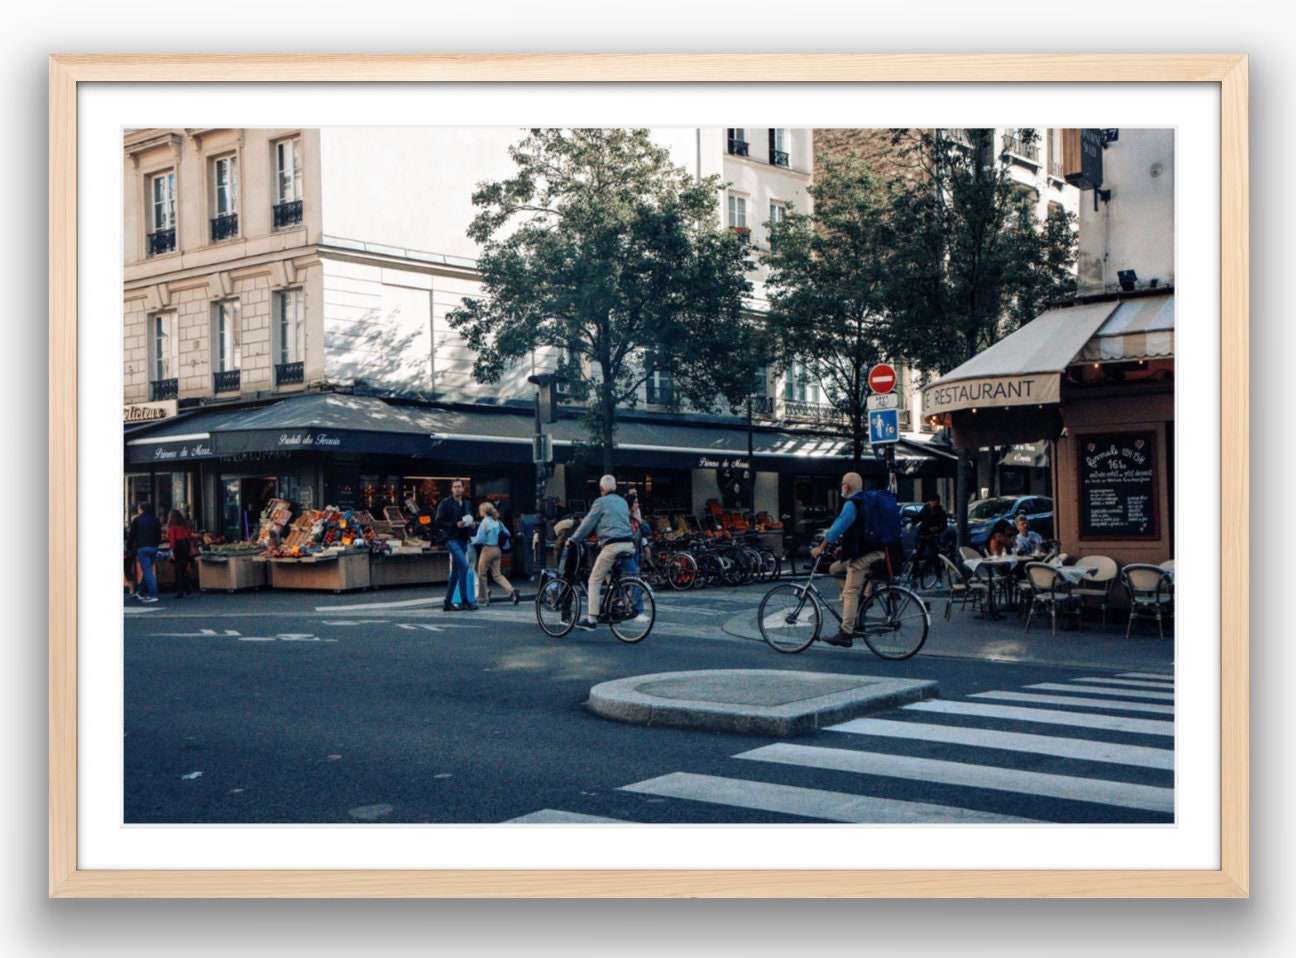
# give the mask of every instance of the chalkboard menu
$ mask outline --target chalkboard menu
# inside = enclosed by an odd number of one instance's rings
[[[1153,539],[1159,536],[1156,488],[1157,483],[1153,432],[1078,436],[1080,538],[1098,538]]]

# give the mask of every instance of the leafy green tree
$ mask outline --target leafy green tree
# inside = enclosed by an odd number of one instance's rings
[[[925,373],[939,375],[963,363],[1045,309],[1049,302],[1075,295],[1075,219],[1059,209],[1041,224],[1033,210],[1034,198],[1021,190],[1010,175],[1010,158],[991,129],[945,130],[893,130],[897,174],[892,181],[892,224],[894,231],[891,308],[895,329],[905,338],[905,358]],[[971,452],[960,451],[957,503],[960,538],[966,540]],[[1016,131],[1028,146],[1038,138],[1034,130]]]
[[[822,157],[816,166],[816,181],[808,190],[813,202],[813,214],[792,210],[780,221],[769,224],[771,239],[766,287],[769,303],[769,325],[776,344],[776,369],[798,362],[824,389],[830,404],[841,417],[841,433],[851,440],[856,467],[862,460],[867,434],[867,373],[871,367],[889,355],[893,336],[888,309],[891,232],[886,191],[864,161],[853,153]]]
[[[558,373],[567,379],[569,395],[587,404],[591,441],[601,449],[604,471],[612,471],[617,408],[636,405],[638,390],[655,372],[670,374],[673,402],[708,410],[721,398],[737,403],[749,390],[757,347],[757,332],[743,317],[743,299],[751,287],[744,274],[752,267],[738,238],[720,227],[717,215],[720,178],[697,179],[671,162],[668,151],[652,142],[647,130],[593,129],[534,129],[508,151],[517,168],[512,178],[481,184],[472,198],[479,211],[467,233],[482,246],[479,262],[485,296],[467,299],[448,318],[476,352],[474,375],[481,382],[497,382],[510,364],[546,346],[559,354]]]

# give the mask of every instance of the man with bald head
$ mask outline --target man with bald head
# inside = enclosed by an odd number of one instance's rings
[[[883,545],[868,538],[862,519],[865,494],[862,477],[857,472],[848,472],[841,479],[841,494],[844,501],[840,514],[826,533],[823,541],[810,552],[816,560],[826,549],[841,544],[843,559],[846,563],[846,578],[841,592],[842,610],[842,628],[836,635],[824,637],[823,641],[836,646],[851,647],[860,596],[870,564],[886,555]]]

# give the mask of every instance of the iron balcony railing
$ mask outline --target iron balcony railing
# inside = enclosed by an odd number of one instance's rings
[[[304,382],[304,362],[295,362],[276,364],[275,368],[275,382],[277,386],[300,384]]]
[[[788,152],[774,149],[771,148],[769,161],[771,165],[786,167],[790,166],[790,157]]]
[[[178,378],[155,380],[150,382],[150,401],[160,401],[178,398]]]
[[[273,206],[273,229],[279,229],[298,224],[302,222],[303,212],[301,199],[277,204]]]
[[[728,152],[733,155],[745,157],[749,156],[749,144],[747,141],[734,138],[731,137],[728,142]]]
[[[238,236],[238,215],[234,213],[220,214],[211,220],[211,241],[216,242]]]
[[[176,232],[174,227],[149,233],[147,237],[148,256],[154,256],[174,251],[176,247]]]
[[[236,369],[217,371],[213,374],[213,385],[215,393],[240,391],[241,385],[241,369]]]
[[[1038,165],[1040,158],[1039,141],[1037,137],[1029,143],[1019,131],[1004,135],[1004,150],[1014,156],[1024,158]]]

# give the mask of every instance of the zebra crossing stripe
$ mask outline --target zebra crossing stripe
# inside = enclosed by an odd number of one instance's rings
[[[1146,699],[1166,701],[1173,701],[1175,697],[1174,692],[1136,690],[1123,688],[1087,687],[1074,684],[1058,683],[1039,683],[1026,686],[1024,688],[1046,691],[1076,692],[1081,691],[1087,694],[1111,696],[1127,696],[1133,699]]]
[[[1038,704],[1078,706],[1078,707],[1116,709],[1128,711],[1164,714],[1173,714],[1175,706],[1123,701],[1111,701],[1073,696],[1047,695],[1002,691],[972,693],[971,698],[987,698]]]
[[[517,823],[524,824],[559,824],[614,823],[629,824],[625,820],[607,817],[596,816],[553,809],[543,809],[517,818],[506,820],[503,824]]]
[[[1174,681],[1162,682],[1157,682],[1149,680],[1139,680],[1098,677],[1083,677],[1072,680],[1077,683],[1120,686],[1174,691]]]
[[[904,801],[723,777],[677,772],[622,787],[623,791],[848,823],[899,824],[925,823],[1032,823],[1037,820],[936,804]]]
[[[739,754],[736,758],[916,781],[925,785],[932,783],[1023,794],[1164,813],[1174,812],[1174,789],[973,764],[878,753],[779,743]]]
[[[932,699],[904,706],[905,711],[919,711],[953,715],[999,719],[1107,730],[1139,734],[1174,736],[1174,722],[1099,714],[1020,707],[985,703]]]
[[[862,718],[831,726],[827,730],[856,734],[927,741],[1047,755],[1088,761],[1172,770],[1174,766],[1174,752],[1170,749],[1125,745],[1089,740],[951,726]]]
[[[1174,676],[1161,673],[1139,672],[1131,673],[1119,673],[1118,678],[1137,679],[1147,679],[1174,682]]]

